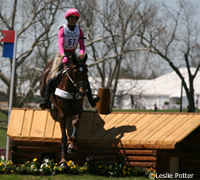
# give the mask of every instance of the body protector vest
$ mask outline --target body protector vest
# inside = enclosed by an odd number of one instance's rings
[[[65,23],[62,27],[64,28],[64,49],[75,49],[77,48],[80,35],[80,30],[78,26],[79,25],[75,25],[74,31],[72,31],[68,28],[66,24]]]

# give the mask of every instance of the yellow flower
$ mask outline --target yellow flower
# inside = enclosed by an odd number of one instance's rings
[[[76,168],[76,165],[72,166],[75,168]]]
[[[24,164],[21,166],[24,167]]]
[[[61,167],[60,169],[59,167],[59,171],[62,171]]]
[[[48,168],[51,168],[49,165]]]
[[[0,163],[0,166],[2,166],[2,163]]]
[[[30,161],[27,161],[27,163],[30,163]]]
[[[54,166],[54,169],[56,169],[56,166]]]
[[[11,174],[12,173],[15,171],[11,170]]]
[[[130,172],[128,172],[128,175],[130,175]]]
[[[36,162],[37,160],[37,158],[35,158],[34,157],[33,162]]]
[[[68,164],[72,164],[72,160],[67,161],[70,163]]]
[[[7,165],[11,164],[9,163],[11,162],[7,162]]]
[[[3,168],[2,171],[5,171],[5,168]]]
[[[98,168],[102,168],[101,164],[99,167],[98,165]]]
[[[55,163],[55,166],[57,166],[57,163]]]
[[[123,169],[126,169],[126,166],[123,166]]]
[[[73,166],[69,167],[72,169],[73,169]]]
[[[126,170],[123,170],[123,174],[126,175]]]
[[[87,165],[87,162],[84,164]]]

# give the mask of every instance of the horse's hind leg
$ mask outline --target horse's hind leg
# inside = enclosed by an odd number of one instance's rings
[[[77,132],[79,121],[78,115],[76,115],[74,120],[72,122],[72,128],[73,126],[72,134],[70,138],[71,144],[69,144],[67,152],[71,154],[75,154],[77,150],[77,146],[75,144],[77,141]]]

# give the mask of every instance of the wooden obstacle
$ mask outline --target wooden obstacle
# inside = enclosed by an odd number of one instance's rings
[[[82,165],[85,161],[86,157],[91,157],[96,161],[101,161],[112,164],[117,162],[129,166],[133,166],[152,167],[156,169],[158,173],[174,172],[181,173],[193,173],[196,177],[200,177],[199,169],[200,157],[199,153],[200,147],[199,141],[200,137],[200,114],[192,113],[127,113],[121,112],[106,114],[103,115],[96,112],[84,112],[79,124],[78,137],[78,151],[76,155],[68,155],[68,160],[71,159],[77,164]],[[18,163],[36,158],[40,161],[45,157],[54,158],[58,163],[60,155],[60,145],[61,133],[59,123],[53,119],[48,110],[30,109],[12,109],[7,135],[12,139],[12,158],[14,162]],[[71,134],[71,121],[68,119],[69,134]],[[56,113],[52,116],[56,118]]]

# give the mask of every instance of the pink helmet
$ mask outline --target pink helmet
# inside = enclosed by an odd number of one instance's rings
[[[76,16],[78,19],[80,16],[80,15],[77,9],[73,8],[71,8],[67,10],[65,14],[65,19],[66,19],[70,16]]]

